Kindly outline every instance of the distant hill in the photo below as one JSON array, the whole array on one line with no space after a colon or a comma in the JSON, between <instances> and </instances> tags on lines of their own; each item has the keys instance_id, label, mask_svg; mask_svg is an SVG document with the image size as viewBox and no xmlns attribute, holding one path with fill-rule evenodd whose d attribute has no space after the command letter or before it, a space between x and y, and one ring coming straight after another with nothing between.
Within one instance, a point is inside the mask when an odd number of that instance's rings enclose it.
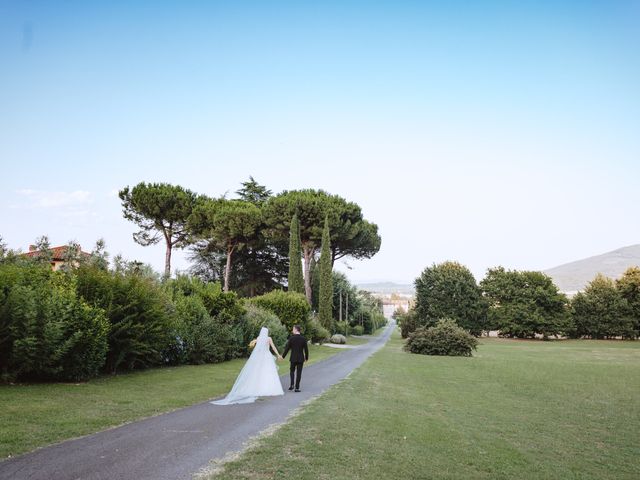
<instances>
[{"instance_id":1,"label":"distant hill","mask_svg":"<svg viewBox=\"0 0 640 480\"><path fill-rule=\"evenodd\" d=\"M583 290L586 285L599 273L614 279L620 278L626 269L632 266L640 266L640 244L618 249L610 252L576 261L545 270L545 273L552 277L554 281L561 291L571 294Z\"/></svg>"},{"instance_id":2,"label":"distant hill","mask_svg":"<svg viewBox=\"0 0 640 480\"><path fill-rule=\"evenodd\" d=\"M372 293L389 294L395 293L413 295L414 293L414 286L410 284L399 284L392 282L376 282L374 283L368 283L358 284L357 286L359 289L368 291Z\"/></svg>"}]
</instances>

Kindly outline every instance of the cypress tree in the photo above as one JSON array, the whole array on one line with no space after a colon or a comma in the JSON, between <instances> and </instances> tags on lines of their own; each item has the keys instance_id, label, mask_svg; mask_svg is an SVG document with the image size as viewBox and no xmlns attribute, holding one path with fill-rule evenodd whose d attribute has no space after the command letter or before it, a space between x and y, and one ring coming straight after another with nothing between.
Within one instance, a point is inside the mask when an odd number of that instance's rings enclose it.
<instances>
[{"instance_id":1,"label":"cypress tree","mask_svg":"<svg viewBox=\"0 0 640 480\"><path fill-rule=\"evenodd\" d=\"M305 293L302 265L302 259L300 233L299 221L297 215L294 215L291 221L290 232L289 259L288 290L292 292Z\"/></svg>"},{"instance_id":2,"label":"cypress tree","mask_svg":"<svg viewBox=\"0 0 640 480\"><path fill-rule=\"evenodd\" d=\"M330 244L330 236L328 218L325 216L325 221L322 238L321 249L321 253L319 265L320 281L319 304L319 321L325 328L330 329L333 321L332 315L333 305L332 264L332 258Z\"/></svg>"}]
</instances>

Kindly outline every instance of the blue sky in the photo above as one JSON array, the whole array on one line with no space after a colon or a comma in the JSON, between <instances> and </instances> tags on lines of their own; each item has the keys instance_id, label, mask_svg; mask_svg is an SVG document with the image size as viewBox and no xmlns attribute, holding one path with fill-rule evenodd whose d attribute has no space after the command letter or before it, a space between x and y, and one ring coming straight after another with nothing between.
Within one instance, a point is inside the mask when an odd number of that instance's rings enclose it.
<instances>
[{"instance_id":1,"label":"blue sky","mask_svg":"<svg viewBox=\"0 0 640 480\"><path fill-rule=\"evenodd\" d=\"M212 195L232 193L250 174L273 190L320 187L361 204L366 217L380 226L384 247L373 260L338 265L357 281L387 279L409 283L427 265L451 258L467 264L478 278L492 265L538 270L640 241L638 215L640 174L640 7L638 2L99 2L0 2L0 233L11 247L26 249L36 236L47 233L56 245L75 239L88 249L97 238L104 237L109 251L163 266L162 247L138 247L130 237L135 228L123 219L116 190L143 181L167 181ZM174 266L184 269L189 265L179 253Z\"/></svg>"}]
</instances>

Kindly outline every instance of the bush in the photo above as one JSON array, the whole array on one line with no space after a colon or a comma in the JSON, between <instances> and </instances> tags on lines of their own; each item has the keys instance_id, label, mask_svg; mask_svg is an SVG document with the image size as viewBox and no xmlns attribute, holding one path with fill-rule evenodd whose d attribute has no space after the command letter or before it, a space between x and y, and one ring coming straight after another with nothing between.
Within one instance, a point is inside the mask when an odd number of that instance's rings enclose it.
<instances>
[{"instance_id":1,"label":"bush","mask_svg":"<svg viewBox=\"0 0 640 480\"><path fill-rule=\"evenodd\" d=\"M163 354L170 346L173 340L171 333L173 320L171 313L173 306L162 287L156 280L130 272L123 273L106 271L93 267L85 266L77 270L77 288L79 293L89 304L103 309L109 322L109 349L107 355L106 370L113 374L119 369L131 369L161 364L164 360Z\"/></svg>"},{"instance_id":2,"label":"bush","mask_svg":"<svg viewBox=\"0 0 640 480\"><path fill-rule=\"evenodd\" d=\"M410 334L405 346L405 350L414 353L429 355L464 356L471 356L478 344L477 340L464 329L458 326L454 320L450 319L441 319L435 326L427 328L422 326Z\"/></svg>"},{"instance_id":3,"label":"bush","mask_svg":"<svg viewBox=\"0 0 640 480\"><path fill-rule=\"evenodd\" d=\"M265 327L269 329L269 335L281 353L288 339L288 331L277 316L272 312L253 304L247 303L245 317L247 321L247 334L245 346L252 340L258 337L261 328Z\"/></svg>"},{"instance_id":4,"label":"bush","mask_svg":"<svg viewBox=\"0 0 640 480\"><path fill-rule=\"evenodd\" d=\"M24 263L4 264L0 266L0 369L4 380L67 380L76 381L85 380L96 375L104 363L107 346L108 324L101 309L90 307L77 296L73 277L59 272L52 272L48 266Z\"/></svg>"},{"instance_id":5,"label":"bush","mask_svg":"<svg viewBox=\"0 0 640 480\"><path fill-rule=\"evenodd\" d=\"M333 325L333 332L336 333L343 335L348 335L351 331L351 327L344 321L335 321Z\"/></svg>"},{"instance_id":6,"label":"bush","mask_svg":"<svg viewBox=\"0 0 640 480\"><path fill-rule=\"evenodd\" d=\"M175 363L185 363L194 364L215 363L223 361L227 358L229 345L231 337L229 327L225 325L216 318L210 316L200 297L193 295L189 296L179 295L174 299L176 316L175 321L175 344L165 355L166 362Z\"/></svg>"},{"instance_id":7,"label":"bush","mask_svg":"<svg viewBox=\"0 0 640 480\"><path fill-rule=\"evenodd\" d=\"M354 335L359 336L364 334L364 327L360 325L355 325L357 326L352 327L352 335Z\"/></svg>"},{"instance_id":8,"label":"bush","mask_svg":"<svg viewBox=\"0 0 640 480\"><path fill-rule=\"evenodd\" d=\"M631 310L627 301L611 279L599 274L594 280L588 284L584 291L575 295L572 300L572 312L575 323L575 330L574 335L580 337L588 337L597 339L621 337L630 339L637 337Z\"/></svg>"},{"instance_id":9,"label":"bush","mask_svg":"<svg viewBox=\"0 0 640 480\"><path fill-rule=\"evenodd\" d=\"M221 320L230 323L239 320L244 314L244 310L242 305L234 292L223 292L220 282L205 282L196 277L192 277L185 275L178 275L176 279L168 281L165 286L173 298L178 293L188 296L195 296L199 297L210 316L221 316Z\"/></svg>"},{"instance_id":10,"label":"bush","mask_svg":"<svg viewBox=\"0 0 640 480\"><path fill-rule=\"evenodd\" d=\"M419 327L418 323L416 319L415 312L413 309L409 309L406 313L401 312L393 315L400 327L401 333L401 337L404 339L408 338L409 335Z\"/></svg>"},{"instance_id":11,"label":"bush","mask_svg":"<svg viewBox=\"0 0 640 480\"><path fill-rule=\"evenodd\" d=\"M459 325L475 335L480 335L486 328L487 306L474 277L468 268L456 262L446 262L426 268L415 281L416 302L415 307L416 320L422 326L434 326L440 318L452 318Z\"/></svg>"},{"instance_id":12,"label":"bush","mask_svg":"<svg viewBox=\"0 0 640 480\"><path fill-rule=\"evenodd\" d=\"M165 289L171 297L175 306L174 344L165 352L165 360L170 363L188 363L192 364L215 363L245 355L247 350L247 324L244 309L234 293L224 293L219 283L207 283L195 277L180 275L174 280L170 280L165 283Z\"/></svg>"},{"instance_id":13,"label":"bush","mask_svg":"<svg viewBox=\"0 0 640 480\"><path fill-rule=\"evenodd\" d=\"M296 292L287 292L280 290L275 290L266 294L250 299L250 302L274 313L287 328L289 331L294 325L299 324L305 331L309 319L310 307L304 295Z\"/></svg>"},{"instance_id":14,"label":"bush","mask_svg":"<svg viewBox=\"0 0 640 480\"><path fill-rule=\"evenodd\" d=\"M346 344L346 338L344 335L340 334L335 334L331 336L330 341L331 343L338 344Z\"/></svg>"},{"instance_id":15,"label":"bush","mask_svg":"<svg viewBox=\"0 0 640 480\"><path fill-rule=\"evenodd\" d=\"M559 335L564 335L572 331L573 323L567 308L568 298L560 292L549 276L541 272L531 271L508 271L501 267L489 269L486 276L480 283L489 306L488 317L488 328L499 330L501 336L521 338L534 338L538 333L546 339L550 336Z\"/></svg>"},{"instance_id":16,"label":"bush","mask_svg":"<svg viewBox=\"0 0 640 480\"><path fill-rule=\"evenodd\" d=\"M322 326L317 318L313 317L309 321L306 329L304 333L305 337L309 340L315 343L322 343L326 341L330 336L330 332L326 328Z\"/></svg>"}]
</instances>

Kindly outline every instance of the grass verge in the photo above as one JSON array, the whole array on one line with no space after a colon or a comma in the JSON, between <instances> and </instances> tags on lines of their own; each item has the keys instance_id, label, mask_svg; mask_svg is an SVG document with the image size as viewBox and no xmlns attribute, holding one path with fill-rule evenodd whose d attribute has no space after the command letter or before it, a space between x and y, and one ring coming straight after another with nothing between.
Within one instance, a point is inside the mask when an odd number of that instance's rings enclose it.
<instances>
[{"instance_id":1,"label":"grass verge","mask_svg":"<svg viewBox=\"0 0 640 480\"><path fill-rule=\"evenodd\" d=\"M640 364L640 342L587 341L531 342L484 338L474 358L429 357L404 353L399 335L395 334L389 344L371 358L345 381L331 389L273 435L260 441L236 461L229 462L216 480L289 478L308 479L369 479L392 478L431 479L640 479Z\"/></svg>"},{"instance_id":2,"label":"grass verge","mask_svg":"<svg viewBox=\"0 0 640 480\"><path fill-rule=\"evenodd\" d=\"M113 376L106 376L80 384L65 383L0 385L0 459L25 452L59 441L92 433L129 422L194 404L226 393L231 387L245 360L241 359L217 364L160 368ZM310 364L342 352L336 349L311 345L310 350ZM288 361L278 363L280 374L288 373Z\"/></svg>"}]
</instances>

